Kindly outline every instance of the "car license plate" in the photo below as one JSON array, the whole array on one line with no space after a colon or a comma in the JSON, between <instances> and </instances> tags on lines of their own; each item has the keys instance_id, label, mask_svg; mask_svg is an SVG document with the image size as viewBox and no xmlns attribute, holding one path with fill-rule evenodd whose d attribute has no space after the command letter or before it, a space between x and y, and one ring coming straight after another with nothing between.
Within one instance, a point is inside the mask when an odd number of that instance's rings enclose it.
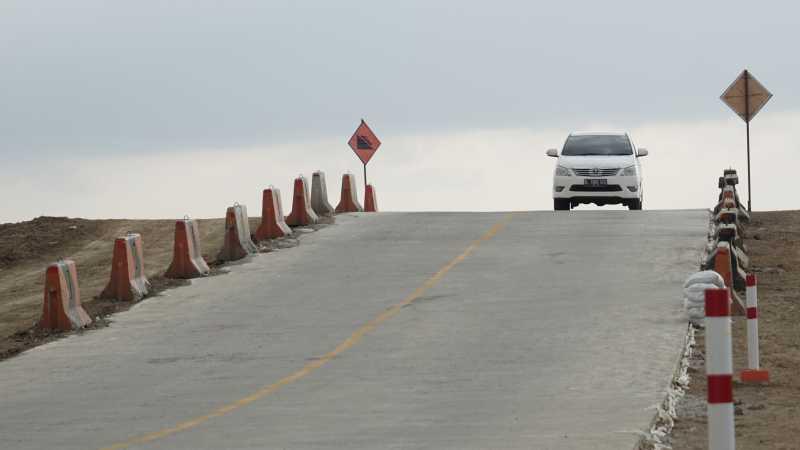
<instances>
[{"instance_id":1,"label":"car license plate","mask_svg":"<svg viewBox=\"0 0 800 450\"><path fill-rule=\"evenodd\" d=\"M590 186L603 186L607 185L607 179L585 179L585 185Z\"/></svg>"}]
</instances>

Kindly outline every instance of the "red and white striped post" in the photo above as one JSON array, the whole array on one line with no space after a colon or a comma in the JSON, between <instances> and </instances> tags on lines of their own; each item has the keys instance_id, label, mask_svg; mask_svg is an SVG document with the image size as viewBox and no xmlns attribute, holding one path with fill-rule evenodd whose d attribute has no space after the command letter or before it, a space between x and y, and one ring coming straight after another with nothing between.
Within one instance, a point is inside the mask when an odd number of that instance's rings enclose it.
<instances>
[{"instance_id":1,"label":"red and white striped post","mask_svg":"<svg viewBox=\"0 0 800 450\"><path fill-rule=\"evenodd\" d=\"M749 383L760 383L769 381L769 371L760 368L758 325L757 284L757 277L753 274L748 274L746 278L747 336L748 368L742 371L740 377L742 382Z\"/></svg>"},{"instance_id":2,"label":"red and white striped post","mask_svg":"<svg viewBox=\"0 0 800 450\"><path fill-rule=\"evenodd\" d=\"M728 289L707 289L705 293L706 354L708 434L710 450L735 450L733 387L732 342L731 335L730 302Z\"/></svg>"}]
</instances>

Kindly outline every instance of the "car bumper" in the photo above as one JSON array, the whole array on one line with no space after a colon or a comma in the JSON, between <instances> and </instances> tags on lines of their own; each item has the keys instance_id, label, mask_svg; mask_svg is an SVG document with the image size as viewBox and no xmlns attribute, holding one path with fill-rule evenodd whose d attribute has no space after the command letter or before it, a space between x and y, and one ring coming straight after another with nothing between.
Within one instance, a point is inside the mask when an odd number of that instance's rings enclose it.
<instances>
[{"instance_id":1,"label":"car bumper","mask_svg":"<svg viewBox=\"0 0 800 450\"><path fill-rule=\"evenodd\" d=\"M595 179L577 176L555 176L552 190L554 199L608 199L610 202L617 198L619 201L641 199L642 191L641 181L634 177L615 176L605 177L606 185L602 186L590 186L586 184L586 179Z\"/></svg>"}]
</instances>

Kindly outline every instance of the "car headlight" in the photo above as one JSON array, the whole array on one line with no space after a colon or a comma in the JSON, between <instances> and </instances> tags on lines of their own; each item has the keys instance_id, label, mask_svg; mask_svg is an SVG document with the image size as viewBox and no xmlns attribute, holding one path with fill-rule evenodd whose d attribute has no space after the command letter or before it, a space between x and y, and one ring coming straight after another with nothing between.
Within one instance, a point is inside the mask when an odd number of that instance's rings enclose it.
<instances>
[{"instance_id":1,"label":"car headlight","mask_svg":"<svg viewBox=\"0 0 800 450\"><path fill-rule=\"evenodd\" d=\"M631 165L620 170L621 171L617 174L620 176L635 176L636 174L636 167L635 165Z\"/></svg>"},{"instance_id":2,"label":"car headlight","mask_svg":"<svg viewBox=\"0 0 800 450\"><path fill-rule=\"evenodd\" d=\"M572 176L571 170L567 168L562 166L557 166L555 171L555 175L558 176Z\"/></svg>"}]
</instances>

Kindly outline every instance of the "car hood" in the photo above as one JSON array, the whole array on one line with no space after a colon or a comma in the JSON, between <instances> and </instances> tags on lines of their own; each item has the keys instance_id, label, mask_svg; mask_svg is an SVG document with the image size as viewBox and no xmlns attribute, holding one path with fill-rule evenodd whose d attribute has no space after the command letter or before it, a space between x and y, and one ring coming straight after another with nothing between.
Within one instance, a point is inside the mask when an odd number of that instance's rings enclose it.
<instances>
[{"instance_id":1,"label":"car hood","mask_svg":"<svg viewBox=\"0 0 800 450\"><path fill-rule=\"evenodd\" d=\"M623 168L635 164L635 159L633 155L621 155L605 156L597 155L575 156L562 156L558 157L558 164L568 168Z\"/></svg>"}]
</instances>

